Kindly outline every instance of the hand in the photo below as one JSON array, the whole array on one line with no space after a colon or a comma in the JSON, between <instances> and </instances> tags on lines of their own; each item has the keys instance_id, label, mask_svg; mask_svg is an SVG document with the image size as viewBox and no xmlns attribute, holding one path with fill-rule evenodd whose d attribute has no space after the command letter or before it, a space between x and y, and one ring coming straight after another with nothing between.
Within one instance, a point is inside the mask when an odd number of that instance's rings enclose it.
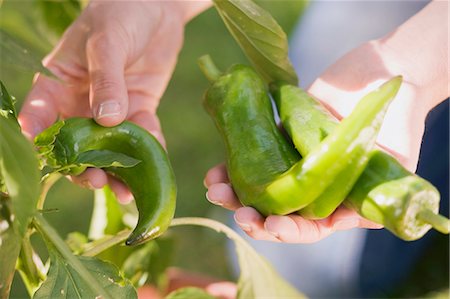
<instances>
[{"instance_id":1,"label":"hand","mask_svg":"<svg viewBox=\"0 0 450 299\"><path fill-rule=\"evenodd\" d=\"M114 2L92 1L79 17L67 30L55 48L44 60L44 65L56 75L59 81L39 74L35 77L34 85L23 106L19 118L23 131L30 139L57 120L75 116L92 117L102 126L114 126L127 119L138 124L148 130L164 145L164 139L156 112L159 102L174 69L179 51L182 47L184 26L189 19L207 7L209 3L203 1L188 3L153 1L131 2ZM125 186L112 178L108 178L102 170L91 168L73 180L83 185L98 189L109 181L111 187L123 202L129 201L132 197Z\"/></svg>"}]
</instances>

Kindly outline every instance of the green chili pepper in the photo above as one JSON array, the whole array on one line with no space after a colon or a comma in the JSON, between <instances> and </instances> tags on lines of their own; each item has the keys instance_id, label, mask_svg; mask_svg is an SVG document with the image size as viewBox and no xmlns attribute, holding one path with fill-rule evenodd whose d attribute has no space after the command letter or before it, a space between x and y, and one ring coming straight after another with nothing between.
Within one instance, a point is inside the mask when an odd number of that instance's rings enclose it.
<instances>
[{"instance_id":1,"label":"green chili pepper","mask_svg":"<svg viewBox=\"0 0 450 299\"><path fill-rule=\"evenodd\" d=\"M139 214L138 223L126 242L127 245L135 245L159 236L167 229L174 215L176 196L176 189L175 178L167 154L158 141L149 133L137 125L127 121L115 127L103 127L97 124L92 119L82 118L72 118L64 121L58 122L36 137L35 143L43 154L47 157L48 165L66 174L79 174L89 165L96 166L102 168L108 173L116 177L125 183L133 194ZM126 168L113 160L118 159L130 163Z\"/></svg>"},{"instance_id":2,"label":"green chili pepper","mask_svg":"<svg viewBox=\"0 0 450 299\"><path fill-rule=\"evenodd\" d=\"M382 225L399 237L405 240L414 240L420 238L431 228L430 224L438 230L444 233L449 233L449 223L447 218L437 214L439 203L439 192L427 181L408 171L395 159L388 154L378 150L372 150L368 164L353 187L344 204L354 209L362 216ZM320 144L322 140L337 128L338 124L337 120L319 103L300 88L287 84L274 84L272 90L283 125L301 154L305 156ZM314 218L325 217L336 208L336 203L343 199L329 201L329 203L317 200L299 212L306 217L310 216ZM341 182L334 183L337 188ZM337 193L336 198L343 194Z\"/></svg>"},{"instance_id":3,"label":"green chili pepper","mask_svg":"<svg viewBox=\"0 0 450 299\"><path fill-rule=\"evenodd\" d=\"M227 168L230 180L239 199L243 204L260 210L264 204L261 199L267 185L291 167L300 158L298 153L288 141L283 136L276 125L270 99L265 85L258 75L252 68L242 65L234 65L223 75L214 65L208 55L199 59L200 67L207 77L213 83L204 96L204 106L214 121L226 146L227 158Z\"/></svg>"},{"instance_id":4,"label":"green chili pepper","mask_svg":"<svg viewBox=\"0 0 450 299\"><path fill-rule=\"evenodd\" d=\"M349 180L355 181L359 175L353 175L353 173L362 171L368 160L368 153L373 148L377 134L381 126L382 120L389 104L396 94L402 81L401 77L396 77L383 85L378 89L368 94L357 104L350 116L343 120L339 126L298 163L267 187L267 193L278 199L278 206L273 210L278 214L285 214L298 211L322 196L329 199L334 192L344 192L332 185L336 181L345 182ZM346 171L350 168L354 168L351 174ZM333 190L326 189L332 186Z\"/></svg>"}]
</instances>

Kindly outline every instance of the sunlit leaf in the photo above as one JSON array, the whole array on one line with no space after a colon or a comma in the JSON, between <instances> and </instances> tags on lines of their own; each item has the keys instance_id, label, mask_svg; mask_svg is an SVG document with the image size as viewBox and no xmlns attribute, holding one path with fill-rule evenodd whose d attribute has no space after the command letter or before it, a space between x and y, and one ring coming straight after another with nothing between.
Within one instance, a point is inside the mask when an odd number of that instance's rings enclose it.
<instances>
[{"instance_id":1,"label":"sunlit leaf","mask_svg":"<svg viewBox=\"0 0 450 299\"><path fill-rule=\"evenodd\" d=\"M296 85L298 84L298 79L294 69L288 57L288 43L286 34L269 13L250 0L214 0L215 6L226 26L255 68L267 82L284 81Z\"/></svg>"}]
</instances>

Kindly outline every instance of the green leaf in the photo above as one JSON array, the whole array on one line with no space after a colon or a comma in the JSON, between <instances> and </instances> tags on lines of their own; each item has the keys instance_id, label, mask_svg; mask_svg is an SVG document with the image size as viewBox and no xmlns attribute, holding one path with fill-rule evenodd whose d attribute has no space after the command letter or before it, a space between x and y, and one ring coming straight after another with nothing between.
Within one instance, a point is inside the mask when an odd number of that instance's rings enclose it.
<instances>
[{"instance_id":1,"label":"green leaf","mask_svg":"<svg viewBox=\"0 0 450 299\"><path fill-rule=\"evenodd\" d=\"M266 259L258 254L245 240L230 228L219 222L210 219L194 217L174 218L170 226L187 225L195 225L208 227L217 231L225 233L227 237L234 241L237 253L241 272L238 283L238 293L237 298L242 299L253 298L251 299L268 298L307 298L287 282L277 273Z\"/></svg>"},{"instance_id":2,"label":"green leaf","mask_svg":"<svg viewBox=\"0 0 450 299\"><path fill-rule=\"evenodd\" d=\"M276 81L284 81L296 85L298 84L298 79L294 69L288 57L288 43L286 34L269 13L250 0L214 0L214 5L229 31L240 46L243 51L263 78L269 83Z\"/></svg>"},{"instance_id":3,"label":"green leaf","mask_svg":"<svg viewBox=\"0 0 450 299\"><path fill-rule=\"evenodd\" d=\"M15 216L14 221L21 236L25 235L31 218L36 210L36 205L40 192L40 173L38 167L38 161L31 143L23 136L14 121L0 117L0 172L3 177L7 191L12 202L12 211Z\"/></svg>"},{"instance_id":4,"label":"green leaf","mask_svg":"<svg viewBox=\"0 0 450 299\"><path fill-rule=\"evenodd\" d=\"M52 249L50 255L51 262L47 278L35 294L34 299L46 298L99 298L97 293L93 292L89 286L89 282L84 280L78 272L63 258ZM113 264L91 257L80 257L77 258L99 283L105 289L116 298L137 298L137 294L135 290L128 280L124 279L120 274L118 268Z\"/></svg>"},{"instance_id":5,"label":"green leaf","mask_svg":"<svg viewBox=\"0 0 450 299\"><path fill-rule=\"evenodd\" d=\"M1 196L0 197L0 268L0 298L8 298L9 293L15 270L15 264L20 252L21 241L21 237L14 225L11 208L11 199Z\"/></svg>"},{"instance_id":6,"label":"green leaf","mask_svg":"<svg viewBox=\"0 0 450 299\"><path fill-rule=\"evenodd\" d=\"M45 23L50 31L51 30L59 36L63 34L66 29L76 18L79 14L81 10L79 2L75 0L58 0L60 1L37 0L38 8L43 17Z\"/></svg>"},{"instance_id":7,"label":"green leaf","mask_svg":"<svg viewBox=\"0 0 450 299\"><path fill-rule=\"evenodd\" d=\"M165 234L165 235L155 240L148 242L143 246L134 251L125 261L122 268L124 275L132 281L135 287L140 287L145 283L149 283L155 285L163 292L165 292L168 286L168 279L166 274L166 270L169 266L172 260L174 251L174 240Z\"/></svg>"},{"instance_id":8,"label":"green leaf","mask_svg":"<svg viewBox=\"0 0 450 299\"><path fill-rule=\"evenodd\" d=\"M141 161L124 154L107 150L92 150L80 153L74 163L79 166L94 167L98 168L113 167L118 167L129 168L134 166L141 162Z\"/></svg>"},{"instance_id":9,"label":"green leaf","mask_svg":"<svg viewBox=\"0 0 450 299\"><path fill-rule=\"evenodd\" d=\"M174 291L169 294L164 298L167 299L193 299L191 298L200 299L213 299L217 298L209 294L202 289L194 287L186 287Z\"/></svg>"},{"instance_id":10,"label":"green leaf","mask_svg":"<svg viewBox=\"0 0 450 299\"><path fill-rule=\"evenodd\" d=\"M26 71L33 72L31 73L39 72L44 74L50 77L55 77L48 69L44 67L39 59L40 55L31 50L24 47L13 37L6 33L4 30L0 29L0 51L2 54L2 64L6 65Z\"/></svg>"},{"instance_id":11,"label":"green leaf","mask_svg":"<svg viewBox=\"0 0 450 299\"><path fill-rule=\"evenodd\" d=\"M17 115L14 103L14 99L10 96L3 83L3 82L0 81L1 88L0 93L0 116L5 117L3 118L11 119L15 120L18 125L17 119Z\"/></svg>"},{"instance_id":12,"label":"green leaf","mask_svg":"<svg viewBox=\"0 0 450 299\"><path fill-rule=\"evenodd\" d=\"M63 241L56 231L45 219L41 214L37 213L34 218L33 223L35 228L41 235L46 243L53 266L53 272L49 271L47 280L43 284L36 294L45 298L52 298L52 295L45 297L50 293L65 298L77 295L77 299L86 297L93 298L100 296L105 299L113 298L109 289L113 287L113 291L131 292L127 290L128 285L124 283L123 279L116 279L111 275L98 277L97 269L101 267L101 263L92 269L89 267L93 264L85 264L86 260L96 262L96 260L87 260L74 256L67 244ZM100 270L107 270L113 272L118 269L108 270L107 265ZM54 290L54 285L58 285L58 289ZM125 287L122 290L118 287ZM107 281L103 281L106 277Z\"/></svg>"},{"instance_id":13,"label":"green leaf","mask_svg":"<svg viewBox=\"0 0 450 299\"><path fill-rule=\"evenodd\" d=\"M50 166L52 168L57 168L61 167L57 161L53 153L54 145L56 138L64 124L65 124L63 120L60 120L55 123L36 136L34 140L34 144L36 147L40 157L41 168L46 165Z\"/></svg>"}]
</instances>

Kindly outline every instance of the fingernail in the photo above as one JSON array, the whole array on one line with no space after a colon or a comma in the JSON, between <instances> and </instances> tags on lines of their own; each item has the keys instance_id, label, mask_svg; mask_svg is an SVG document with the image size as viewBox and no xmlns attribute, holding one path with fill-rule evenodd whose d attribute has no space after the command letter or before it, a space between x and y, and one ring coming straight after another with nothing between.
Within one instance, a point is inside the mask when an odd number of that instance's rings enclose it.
<instances>
[{"instance_id":1,"label":"fingernail","mask_svg":"<svg viewBox=\"0 0 450 299\"><path fill-rule=\"evenodd\" d=\"M207 200L213 204L220 206L223 206L223 203L219 201L215 201L210 199L208 195L208 193L207 191L205 195L207 199Z\"/></svg>"},{"instance_id":2,"label":"fingernail","mask_svg":"<svg viewBox=\"0 0 450 299\"><path fill-rule=\"evenodd\" d=\"M353 218L349 219L344 219L337 222L333 225L333 228L336 230L344 230L353 228L358 226L359 222L359 219Z\"/></svg>"},{"instance_id":3,"label":"fingernail","mask_svg":"<svg viewBox=\"0 0 450 299\"><path fill-rule=\"evenodd\" d=\"M243 231L247 232L251 232L252 230L251 226L249 224L241 222L237 219L236 215L234 215L235 222L240 226Z\"/></svg>"},{"instance_id":4,"label":"fingernail","mask_svg":"<svg viewBox=\"0 0 450 299\"><path fill-rule=\"evenodd\" d=\"M106 117L116 116L120 115L121 110L120 103L115 101L108 101L101 103L98 107L96 115L96 118L99 119Z\"/></svg>"}]
</instances>

